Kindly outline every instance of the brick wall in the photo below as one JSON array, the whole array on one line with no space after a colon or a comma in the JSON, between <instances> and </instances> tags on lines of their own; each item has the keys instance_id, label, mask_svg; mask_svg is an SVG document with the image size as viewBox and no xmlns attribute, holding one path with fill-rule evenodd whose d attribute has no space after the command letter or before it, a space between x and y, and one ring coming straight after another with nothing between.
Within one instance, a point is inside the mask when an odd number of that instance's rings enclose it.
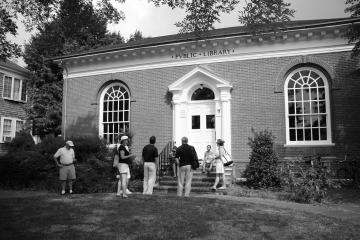
<instances>
[{"instance_id":1,"label":"brick wall","mask_svg":"<svg viewBox=\"0 0 360 240\"><path fill-rule=\"evenodd\" d=\"M257 131L268 129L272 131L276 137L276 148L281 158L287 156L306 155L320 153L343 158L345 150L352 154L359 154L360 144L359 136L360 132L360 114L358 104L360 100L360 84L359 73L355 72L357 68L356 61L350 58L350 53L330 53L311 56L311 59L318 59L317 63L325 63L333 69L334 79L329 79L331 87L330 93L331 103L332 135L335 146L329 147L284 147L285 139L284 94L273 91L282 86L286 76L278 78L281 68L300 57L288 57L217 63L202 65L207 69L233 84L231 108L232 114L232 156L237 163L238 173L245 165L249 155L248 138L252 136L251 128ZM148 143L149 136L154 135L158 137L157 145L160 151L171 138L172 134L172 112L171 105L166 101L167 87L172 83L197 66L183 66L103 75L79 78L69 79L67 89L67 111L66 115L67 135L98 135L98 101L97 97L102 86L112 79L119 79L128 85L132 95L131 114L131 129L135 132L134 145L136 153L140 155L142 147Z\"/></svg>"}]
</instances>

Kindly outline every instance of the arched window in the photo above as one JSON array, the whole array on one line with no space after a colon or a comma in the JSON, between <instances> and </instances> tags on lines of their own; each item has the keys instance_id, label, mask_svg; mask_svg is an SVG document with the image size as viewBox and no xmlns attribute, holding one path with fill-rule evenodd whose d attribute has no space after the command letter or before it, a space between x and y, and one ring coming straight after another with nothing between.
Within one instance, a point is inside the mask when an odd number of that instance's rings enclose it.
<instances>
[{"instance_id":1,"label":"arched window","mask_svg":"<svg viewBox=\"0 0 360 240\"><path fill-rule=\"evenodd\" d=\"M126 87L121 84L117 83L109 86L105 88L100 97L100 136L107 140L107 142L111 144L116 143L116 139L119 133L123 133L129 129L130 123L130 96L129 92Z\"/></svg>"},{"instance_id":2,"label":"arched window","mask_svg":"<svg viewBox=\"0 0 360 240\"><path fill-rule=\"evenodd\" d=\"M205 87L201 87L201 88L196 89L192 95L191 98L192 101L197 100L213 100L215 97L214 92L210 89Z\"/></svg>"},{"instance_id":3,"label":"arched window","mask_svg":"<svg viewBox=\"0 0 360 240\"><path fill-rule=\"evenodd\" d=\"M330 104L329 99L329 87L328 82L324 74L320 71L314 68L304 67L303 68L299 68L291 72L286 79L284 88L286 109L285 108L286 118L286 136L287 144L294 145L313 145L330 144L331 142Z\"/></svg>"}]
</instances>

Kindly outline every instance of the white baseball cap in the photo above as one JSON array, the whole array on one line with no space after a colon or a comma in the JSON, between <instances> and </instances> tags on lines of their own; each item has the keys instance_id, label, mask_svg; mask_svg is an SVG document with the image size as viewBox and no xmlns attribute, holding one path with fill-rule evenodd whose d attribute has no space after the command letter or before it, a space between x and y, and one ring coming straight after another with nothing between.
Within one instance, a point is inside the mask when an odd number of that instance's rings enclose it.
<instances>
[{"instance_id":1,"label":"white baseball cap","mask_svg":"<svg viewBox=\"0 0 360 240\"><path fill-rule=\"evenodd\" d=\"M66 146L67 145L71 147L75 147L74 146L73 142L69 140L69 141L66 142Z\"/></svg>"},{"instance_id":2,"label":"white baseball cap","mask_svg":"<svg viewBox=\"0 0 360 240\"><path fill-rule=\"evenodd\" d=\"M128 138L128 136L123 136L120 138L120 142L124 140L127 140Z\"/></svg>"}]
</instances>

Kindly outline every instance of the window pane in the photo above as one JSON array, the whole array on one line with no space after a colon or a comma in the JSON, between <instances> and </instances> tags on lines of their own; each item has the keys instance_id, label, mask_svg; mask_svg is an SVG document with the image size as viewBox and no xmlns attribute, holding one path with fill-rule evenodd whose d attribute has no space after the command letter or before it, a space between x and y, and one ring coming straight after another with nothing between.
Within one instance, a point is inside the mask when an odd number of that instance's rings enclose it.
<instances>
[{"instance_id":1,"label":"window pane","mask_svg":"<svg viewBox=\"0 0 360 240\"><path fill-rule=\"evenodd\" d=\"M14 88L13 99L18 100L20 100L20 82L22 82L18 79L14 79Z\"/></svg>"},{"instance_id":2,"label":"window pane","mask_svg":"<svg viewBox=\"0 0 360 240\"><path fill-rule=\"evenodd\" d=\"M312 115L311 118L311 124L312 122L311 126L313 127L317 127L319 125L318 122L318 116L316 115Z\"/></svg>"},{"instance_id":3,"label":"window pane","mask_svg":"<svg viewBox=\"0 0 360 240\"><path fill-rule=\"evenodd\" d=\"M320 126L322 127L326 127L327 126L326 121L326 115L319 115L320 122Z\"/></svg>"},{"instance_id":4,"label":"window pane","mask_svg":"<svg viewBox=\"0 0 360 240\"><path fill-rule=\"evenodd\" d=\"M192 129L200 129L200 116L198 115L194 116L192 116Z\"/></svg>"},{"instance_id":5,"label":"window pane","mask_svg":"<svg viewBox=\"0 0 360 240\"><path fill-rule=\"evenodd\" d=\"M325 101L320 101L319 104L319 113L326 113L326 106Z\"/></svg>"},{"instance_id":6,"label":"window pane","mask_svg":"<svg viewBox=\"0 0 360 240\"><path fill-rule=\"evenodd\" d=\"M215 98L214 93L211 89L205 87L201 87L201 88L196 89L192 95L191 99L192 101L199 100L211 100Z\"/></svg>"},{"instance_id":7,"label":"window pane","mask_svg":"<svg viewBox=\"0 0 360 240\"><path fill-rule=\"evenodd\" d=\"M129 121L129 113L130 112L126 111L124 113L124 121Z\"/></svg>"},{"instance_id":8,"label":"window pane","mask_svg":"<svg viewBox=\"0 0 360 240\"><path fill-rule=\"evenodd\" d=\"M312 130L313 140L317 140L315 141L319 140L319 129L317 128L313 128Z\"/></svg>"},{"instance_id":9,"label":"window pane","mask_svg":"<svg viewBox=\"0 0 360 240\"><path fill-rule=\"evenodd\" d=\"M311 104L311 112L314 113L318 113L318 102L316 101L312 101Z\"/></svg>"},{"instance_id":10,"label":"window pane","mask_svg":"<svg viewBox=\"0 0 360 240\"><path fill-rule=\"evenodd\" d=\"M294 90L288 90L288 101L294 101L295 99L295 97Z\"/></svg>"},{"instance_id":11,"label":"window pane","mask_svg":"<svg viewBox=\"0 0 360 240\"><path fill-rule=\"evenodd\" d=\"M26 101L26 97L27 89L26 82L24 81L22 81L22 86L21 99L22 101Z\"/></svg>"},{"instance_id":12,"label":"window pane","mask_svg":"<svg viewBox=\"0 0 360 240\"><path fill-rule=\"evenodd\" d=\"M305 140L307 141L311 141L311 129L307 128L309 129L305 129Z\"/></svg>"},{"instance_id":13,"label":"window pane","mask_svg":"<svg viewBox=\"0 0 360 240\"><path fill-rule=\"evenodd\" d=\"M325 88L319 88L318 90L319 96L319 100L325 100Z\"/></svg>"},{"instance_id":14,"label":"window pane","mask_svg":"<svg viewBox=\"0 0 360 240\"><path fill-rule=\"evenodd\" d=\"M311 116L304 116L304 127L311 127Z\"/></svg>"},{"instance_id":15,"label":"window pane","mask_svg":"<svg viewBox=\"0 0 360 240\"><path fill-rule=\"evenodd\" d=\"M304 102L304 112L305 114L309 114L310 112L310 102Z\"/></svg>"},{"instance_id":16,"label":"window pane","mask_svg":"<svg viewBox=\"0 0 360 240\"><path fill-rule=\"evenodd\" d=\"M320 128L320 139L323 140L327 140L327 129L325 128Z\"/></svg>"},{"instance_id":17,"label":"window pane","mask_svg":"<svg viewBox=\"0 0 360 240\"><path fill-rule=\"evenodd\" d=\"M12 78L10 77L5 76L4 81L3 97L10 98L11 98L11 92L12 82Z\"/></svg>"},{"instance_id":18,"label":"window pane","mask_svg":"<svg viewBox=\"0 0 360 240\"><path fill-rule=\"evenodd\" d=\"M290 141L296 141L296 134L295 129L290 129Z\"/></svg>"},{"instance_id":19,"label":"window pane","mask_svg":"<svg viewBox=\"0 0 360 240\"><path fill-rule=\"evenodd\" d=\"M288 88L293 88L294 87L294 83L296 83L292 80L289 80L288 84Z\"/></svg>"},{"instance_id":20,"label":"window pane","mask_svg":"<svg viewBox=\"0 0 360 240\"><path fill-rule=\"evenodd\" d=\"M302 91L300 89L296 89L295 91L296 95L296 101L302 101Z\"/></svg>"},{"instance_id":21,"label":"window pane","mask_svg":"<svg viewBox=\"0 0 360 240\"><path fill-rule=\"evenodd\" d=\"M301 116L297 116L296 119L297 123L296 121L297 126L296 124L297 128L302 128L303 126L303 117Z\"/></svg>"},{"instance_id":22,"label":"window pane","mask_svg":"<svg viewBox=\"0 0 360 240\"><path fill-rule=\"evenodd\" d=\"M301 114L303 110L302 107L303 109L302 102L297 102L296 105L296 114Z\"/></svg>"},{"instance_id":23,"label":"window pane","mask_svg":"<svg viewBox=\"0 0 360 240\"><path fill-rule=\"evenodd\" d=\"M325 86L324 85L324 83L322 78L321 78L317 79L318 88L319 87Z\"/></svg>"},{"instance_id":24,"label":"window pane","mask_svg":"<svg viewBox=\"0 0 360 240\"><path fill-rule=\"evenodd\" d=\"M18 132L22 130L23 128L23 122L21 121L16 121L16 132Z\"/></svg>"},{"instance_id":25,"label":"window pane","mask_svg":"<svg viewBox=\"0 0 360 240\"><path fill-rule=\"evenodd\" d=\"M295 127L295 116L290 116L289 119L289 127L292 127L290 128Z\"/></svg>"},{"instance_id":26,"label":"window pane","mask_svg":"<svg viewBox=\"0 0 360 240\"><path fill-rule=\"evenodd\" d=\"M310 100L310 88L309 87L305 87L303 93L304 99L303 100L305 101Z\"/></svg>"},{"instance_id":27,"label":"window pane","mask_svg":"<svg viewBox=\"0 0 360 240\"><path fill-rule=\"evenodd\" d=\"M215 127L215 115L206 115L206 128L209 129L214 129Z\"/></svg>"},{"instance_id":28,"label":"window pane","mask_svg":"<svg viewBox=\"0 0 360 240\"><path fill-rule=\"evenodd\" d=\"M299 141L303 141L304 139L303 133L303 129L298 129L297 132L297 140Z\"/></svg>"},{"instance_id":29,"label":"window pane","mask_svg":"<svg viewBox=\"0 0 360 240\"><path fill-rule=\"evenodd\" d=\"M4 119L3 134L5 136L11 136L11 125L12 121L9 119Z\"/></svg>"},{"instance_id":30,"label":"window pane","mask_svg":"<svg viewBox=\"0 0 360 240\"><path fill-rule=\"evenodd\" d=\"M296 104L292 103L287 104L289 105L289 114L295 114L295 110L294 105Z\"/></svg>"}]
</instances>

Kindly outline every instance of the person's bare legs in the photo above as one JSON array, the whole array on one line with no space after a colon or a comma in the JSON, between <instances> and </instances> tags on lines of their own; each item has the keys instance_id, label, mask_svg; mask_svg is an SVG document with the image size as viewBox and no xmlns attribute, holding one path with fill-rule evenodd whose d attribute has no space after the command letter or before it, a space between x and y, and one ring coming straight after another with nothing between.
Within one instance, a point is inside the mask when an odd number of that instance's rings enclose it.
<instances>
[{"instance_id":1,"label":"person's bare legs","mask_svg":"<svg viewBox=\"0 0 360 240\"><path fill-rule=\"evenodd\" d=\"M219 175L221 175L223 185L218 189L226 189L226 182L225 173Z\"/></svg>"},{"instance_id":2,"label":"person's bare legs","mask_svg":"<svg viewBox=\"0 0 360 240\"><path fill-rule=\"evenodd\" d=\"M177 168L176 163L173 163L172 165L173 173L173 177L176 177L177 175Z\"/></svg>"},{"instance_id":3,"label":"person's bare legs","mask_svg":"<svg viewBox=\"0 0 360 240\"><path fill-rule=\"evenodd\" d=\"M123 198L127 198L128 196L126 195L127 183L127 173L121 173L121 180L122 192L122 196Z\"/></svg>"},{"instance_id":4,"label":"person's bare legs","mask_svg":"<svg viewBox=\"0 0 360 240\"><path fill-rule=\"evenodd\" d=\"M220 177L219 175L221 174L217 173L216 174L215 183L214 184L212 188L212 189L216 189L217 184L218 185Z\"/></svg>"},{"instance_id":5,"label":"person's bare legs","mask_svg":"<svg viewBox=\"0 0 360 240\"><path fill-rule=\"evenodd\" d=\"M115 195L120 196L121 190L121 186L122 188L121 183L121 175L118 180L117 190L117 194Z\"/></svg>"},{"instance_id":6,"label":"person's bare legs","mask_svg":"<svg viewBox=\"0 0 360 240\"><path fill-rule=\"evenodd\" d=\"M72 194L73 190L72 192L73 180L67 180L69 181L68 185L69 183L69 193Z\"/></svg>"},{"instance_id":7,"label":"person's bare legs","mask_svg":"<svg viewBox=\"0 0 360 240\"><path fill-rule=\"evenodd\" d=\"M61 194L65 194L66 180L61 180L61 185L62 191L61 189Z\"/></svg>"}]
</instances>

